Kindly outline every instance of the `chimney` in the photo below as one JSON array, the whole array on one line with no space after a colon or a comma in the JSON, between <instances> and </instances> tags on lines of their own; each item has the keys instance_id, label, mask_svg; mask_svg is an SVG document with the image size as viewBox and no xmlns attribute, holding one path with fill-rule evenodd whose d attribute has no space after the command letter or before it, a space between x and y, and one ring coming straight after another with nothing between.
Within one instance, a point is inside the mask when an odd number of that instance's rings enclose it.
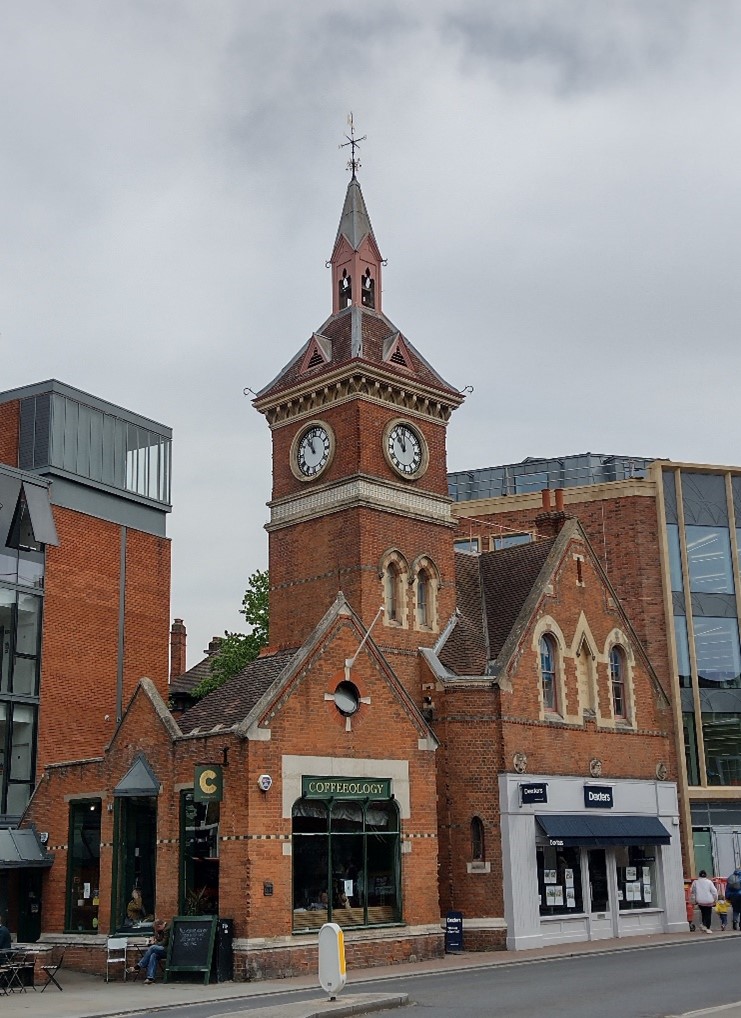
<instances>
[{"instance_id":1,"label":"chimney","mask_svg":"<svg viewBox=\"0 0 741 1018\"><path fill-rule=\"evenodd\" d=\"M555 500L555 507L551 507L551 494L549 490L542 490L543 506L541 513L536 517L535 522L541 536L554 537L559 533L567 518L564 508L564 490L559 488L554 490Z\"/></svg>"},{"instance_id":2,"label":"chimney","mask_svg":"<svg viewBox=\"0 0 741 1018\"><path fill-rule=\"evenodd\" d=\"M186 670L186 645L187 635L186 628L182 619L176 618L172 624L170 635L170 681L182 675Z\"/></svg>"},{"instance_id":3,"label":"chimney","mask_svg":"<svg viewBox=\"0 0 741 1018\"><path fill-rule=\"evenodd\" d=\"M208 657L210 657L219 652L224 638L216 636L210 640L207 650L205 652Z\"/></svg>"}]
</instances>

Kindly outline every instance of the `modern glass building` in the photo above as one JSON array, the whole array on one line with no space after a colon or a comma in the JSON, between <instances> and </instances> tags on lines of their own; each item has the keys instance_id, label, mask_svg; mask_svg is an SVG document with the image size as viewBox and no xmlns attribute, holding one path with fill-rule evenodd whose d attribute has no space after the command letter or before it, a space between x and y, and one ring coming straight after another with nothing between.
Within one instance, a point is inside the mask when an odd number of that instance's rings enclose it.
<instances>
[{"instance_id":1,"label":"modern glass building","mask_svg":"<svg viewBox=\"0 0 741 1018\"><path fill-rule=\"evenodd\" d=\"M541 507L539 493L543 488L564 489L566 512L580 518L591 539L609 552L605 562L621 562L617 586L620 596L652 598L640 589L645 578L659 568L664 605L653 604L653 638L663 618L673 693L686 846L689 867L725 877L741 860L741 531L741 468L700 465L647 458L586 453L572 456L540 459L449 474L449 491L463 517L466 503L474 503L477 518L505 514L531 524ZM645 542L632 554L624 547L630 527L610 527L618 514L597 514L595 506L630 498L633 486L644 500L648 484L656 505L655 555L648 561ZM479 548L468 514L466 544ZM608 575L615 581L615 574L608 565ZM647 609L641 624L652 614Z\"/></svg>"}]
</instances>

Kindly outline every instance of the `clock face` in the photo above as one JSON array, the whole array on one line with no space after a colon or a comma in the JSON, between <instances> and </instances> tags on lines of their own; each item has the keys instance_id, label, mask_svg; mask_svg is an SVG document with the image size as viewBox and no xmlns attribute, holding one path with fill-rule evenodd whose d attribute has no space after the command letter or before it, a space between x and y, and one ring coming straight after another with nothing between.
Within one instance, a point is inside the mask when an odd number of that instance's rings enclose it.
<instances>
[{"instance_id":1,"label":"clock face","mask_svg":"<svg viewBox=\"0 0 741 1018\"><path fill-rule=\"evenodd\" d=\"M327 428L320 424L313 424L301 434L296 451L296 462L301 475L306 478L313 478L323 471L330 459L332 450L332 441Z\"/></svg>"},{"instance_id":2,"label":"clock face","mask_svg":"<svg viewBox=\"0 0 741 1018\"><path fill-rule=\"evenodd\" d=\"M405 476L412 476L418 473L422 464L423 456L422 440L417 432L408 424L400 422L394 424L388 432L387 441L387 453L392 466L400 473Z\"/></svg>"}]
</instances>

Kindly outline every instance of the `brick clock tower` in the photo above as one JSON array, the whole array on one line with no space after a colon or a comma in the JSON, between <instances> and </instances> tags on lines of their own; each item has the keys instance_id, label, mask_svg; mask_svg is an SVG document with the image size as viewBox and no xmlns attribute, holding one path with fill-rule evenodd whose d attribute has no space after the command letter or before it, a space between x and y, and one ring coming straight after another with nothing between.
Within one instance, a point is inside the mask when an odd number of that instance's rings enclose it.
<instances>
[{"instance_id":1,"label":"brick clock tower","mask_svg":"<svg viewBox=\"0 0 741 1018\"><path fill-rule=\"evenodd\" d=\"M417 648L434 644L455 610L453 527L447 487L446 428L451 413L462 401L462 395L441 378L383 312L381 279L383 263L358 181L353 169L331 258L332 314L273 381L255 397L254 406L265 415L273 434L273 487L269 521L270 647L298 647L304 642L341 589L367 627L384 607L372 635L416 701L421 702Z\"/></svg>"}]
</instances>

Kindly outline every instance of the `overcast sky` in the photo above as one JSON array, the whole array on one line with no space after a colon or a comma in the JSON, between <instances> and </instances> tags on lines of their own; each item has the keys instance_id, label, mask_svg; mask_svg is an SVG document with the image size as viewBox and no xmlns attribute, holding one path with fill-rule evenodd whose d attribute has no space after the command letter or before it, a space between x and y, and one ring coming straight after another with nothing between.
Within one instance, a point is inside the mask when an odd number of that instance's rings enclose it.
<instances>
[{"instance_id":1,"label":"overcast sky","mask_svg":"<svg viewBox=\"0 0 741 1018\"><path fill-rule=\"evenodd\" d=\"M350 109L364 142L359 177L381 250L387 261L383 310L453 386L475 386L449 428L449 467L459 469L586 451L741 464L738 420L741 248L741 3L722 0L376 0L371 4L294 0L1 0L0 5L0 389L54 377L171 426L174 430L172 615L186 619L190 666L212 636L241 626L238 610L249 573L267 565L266 519L271 480L269 428L242 393L270 381L331 312L329 259L347 182L346 153L338 151Z\"/></svg>"}]
</instances>

